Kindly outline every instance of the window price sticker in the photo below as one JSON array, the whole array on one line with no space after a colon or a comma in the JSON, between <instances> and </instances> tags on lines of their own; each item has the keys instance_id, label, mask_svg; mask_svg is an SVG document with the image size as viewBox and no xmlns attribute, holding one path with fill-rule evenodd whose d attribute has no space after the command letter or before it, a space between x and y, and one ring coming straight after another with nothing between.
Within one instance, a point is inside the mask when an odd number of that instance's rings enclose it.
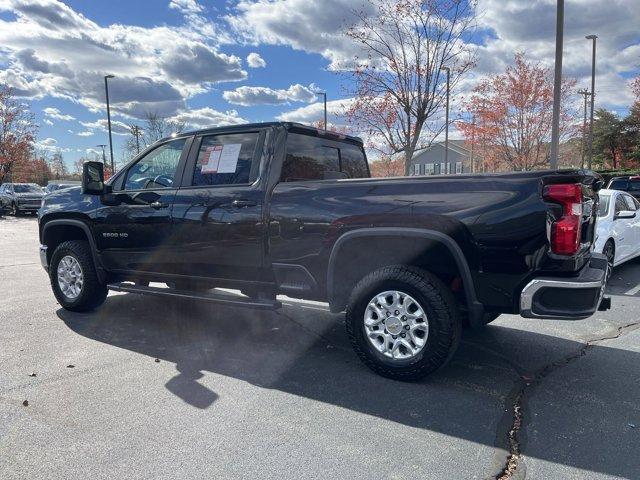
<instances>
[{"instance_id":1,"label":"window price sticker","mask_svg":"<svg viewBox=\"0 0 640 480\"><path fill-rule=\"evenodd\" d=\"M221 154L223 150L223 145L214 145L206 148L203 162L201 168L201 173L217 173Z\"/></svg>"},{"instance_id":2,"label":"window price sticker","mask_svg":"<svg viewBox=\"0 0 640 480\"><path fill-rule=\"evenodd\" d=\"M241 148L241 144L227 144L225 145L215 145L206 148L203 163L201 167L201 173L205 174L218 173L235 173Z\"/></svg>"}]
</instances>

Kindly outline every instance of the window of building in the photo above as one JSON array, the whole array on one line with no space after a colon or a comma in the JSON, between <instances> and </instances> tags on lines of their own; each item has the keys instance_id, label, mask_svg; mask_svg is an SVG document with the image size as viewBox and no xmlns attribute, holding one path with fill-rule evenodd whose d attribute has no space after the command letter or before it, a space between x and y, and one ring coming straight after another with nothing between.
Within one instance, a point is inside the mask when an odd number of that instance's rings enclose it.
<instances>
[{"instance_id":1,"label":"window of building","mask_svg":"<svg viewBox=\"0 0 640 480\"><path fill-rule=\"evenodd\" d=\"M429 163L425 164L425 174L428 175L433 175L435 171L434 164L432 163Z\"/></svg>"},{"instance_id":2,"label":"window of building","mask_svg":"<svg viewBox=\"0 0 640 480\"><path fill-rule=\"evenodd\" d=\"M463 166L462 162L456 162L455 165L455 173L458 174L462 174L463 172Z\"/></svg>"},{"instance_id":3,"label":"window of building","mask_svg":"<svg viewBox=\"0 0 640 480\"><path fill-rule=\"evenodd\" d=\"M249 132L245 133L238 133L206 136L202 138L197 160L193 175L192 186L211 185L247 184L252 181L251 174L259 136L259 132Z\"/></svg>"}]
</instances>

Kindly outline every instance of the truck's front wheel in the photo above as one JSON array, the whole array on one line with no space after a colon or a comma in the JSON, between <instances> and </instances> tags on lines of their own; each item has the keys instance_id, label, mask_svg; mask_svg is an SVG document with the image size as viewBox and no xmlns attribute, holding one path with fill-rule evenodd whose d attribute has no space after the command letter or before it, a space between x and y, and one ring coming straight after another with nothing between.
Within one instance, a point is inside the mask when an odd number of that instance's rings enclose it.
<instances>
[{"instance_id":1,"label":"truck's front wheel","mask_svg":"<svg viewBox=\"0 0 640 480\"><path fill-rule=\"evenodd\" d=\"M439 279L424 270L406 266L390 266L374 271L362 279L353 290L347 310L346 322L347 332L353 347L360 358L367 366L380 375L399 380L417 380L433 372L445 364L455 353L460 339L461 325L456 303L451 293Z\"/></svg>"},{"instance_id":2,"label":"truck's front wheel","mask_svg":"<svg viewBox=\"0 0 640 480\"><path fill-rule=\"evenodd\" d=\"M99 281L88 242L77 240L62 242L54 251L49 268L49 273L53 291L59 303L67 310L80 312L91 310L99 306L105 301L108 291L107 286Z\"/></svg>"}]
</instances>

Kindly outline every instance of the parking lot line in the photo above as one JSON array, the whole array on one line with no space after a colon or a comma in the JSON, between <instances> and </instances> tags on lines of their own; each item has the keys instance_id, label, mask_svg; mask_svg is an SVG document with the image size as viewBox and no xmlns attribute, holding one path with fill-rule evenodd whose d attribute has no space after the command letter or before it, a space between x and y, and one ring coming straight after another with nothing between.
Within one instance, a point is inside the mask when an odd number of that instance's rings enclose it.
<instances>
[{"instance_id":1,"label":"parking lot line","mask_svg":"<svg viewBox=\"0 0 640 480\"><path fill-rule=\"evenodd\" d=\"M631 296L635 296L639 291L640 293L640 284L637 285L626 292L625 291L625 295Z\"/></svg>"}]
</instances>

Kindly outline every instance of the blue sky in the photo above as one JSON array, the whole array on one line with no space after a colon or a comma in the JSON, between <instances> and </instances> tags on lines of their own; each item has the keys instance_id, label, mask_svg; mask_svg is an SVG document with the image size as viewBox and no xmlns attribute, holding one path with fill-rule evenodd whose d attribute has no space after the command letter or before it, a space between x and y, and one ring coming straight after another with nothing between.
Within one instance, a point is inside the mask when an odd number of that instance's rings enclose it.
<instances>
[{"instance_id":1,"label":"blue sky","mask_svg":"<svg viewBox=\"0 0 640 480\"><path fill-rule=\"evenodd\" d=\"M355 53L354 46L339 32L361 0L245 0L233 1L155 0L66 1L48 0L0 0L0 81L10 85L29 102L39 124L39 148L50 151L60 149L69 164L81 156L92 155L98 144L107 143L102 76L108 72L117 76L109 83L113 109L114 131L122 133L124 124L140 123L146 111L185 121L191 128L276 119L310 122L322 119L322 109L314 90L328 91L330 119L334 124L345 121L336 115L349 102L346 79L335 71ZM565 18L565 74L577 78L579 88L589 85L590 46L583 36L590 33L599 34L598 105L624 113L632 98L626 82L638 73L640 62L640 10L636 0L567 0ZM454 93L454 116L457 100L486 75L502 71L512 59L515 51L525 51L529 57L552 67L554 43L555 0L479 0L479 29L472 42L477 45L478 65ZM125 135L114 135L116 161L120 160Z\"/></svg>"}]
</instances>

